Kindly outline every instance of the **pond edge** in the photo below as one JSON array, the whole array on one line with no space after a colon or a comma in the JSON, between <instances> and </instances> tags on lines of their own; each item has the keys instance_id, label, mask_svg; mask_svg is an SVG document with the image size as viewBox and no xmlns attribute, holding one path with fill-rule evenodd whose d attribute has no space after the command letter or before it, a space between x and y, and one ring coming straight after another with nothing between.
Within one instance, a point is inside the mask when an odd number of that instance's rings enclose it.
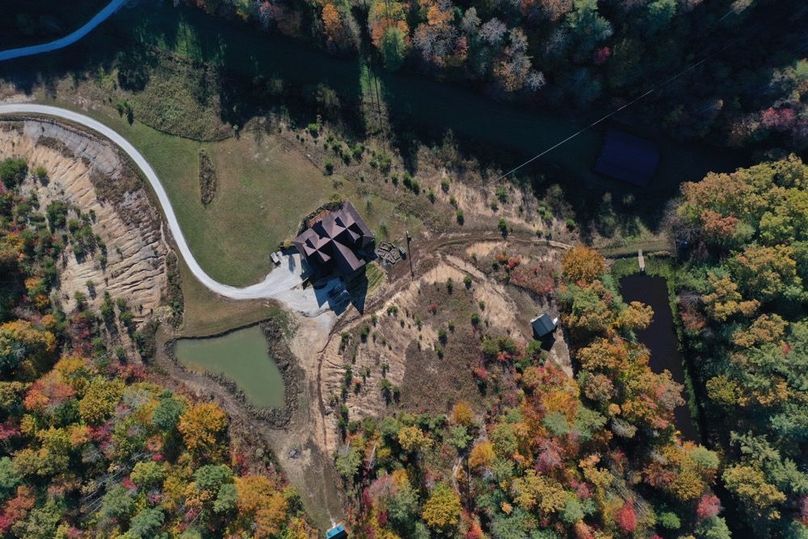
<instances>
[{"instance_id":1,"label":"pond edge","mask_svg":"<svg viewBox=\"0 0 808 539\"><path fill-rule=\"evenodd\" d=\"M300 382L303 377L303 372L296 358L286 343L284 329L273 317L264 320L233 328L210 335L189 337L172 337L165 342L164 349L167 356L175 366L184 372L203 376L222 386L255 419L266 421L272 428L281 429L288 425L299 404ZM259 407L252 403L244 392L233 379L220 373L213 373L203 369L194 371L176 358L175 347L178 340L199 340L223 337L237 331L248 329L256 326L260 327L265 339L268 353L280 371L284 387L284 404L282 408L271 408Z\"/></svg>"}]
</instances>

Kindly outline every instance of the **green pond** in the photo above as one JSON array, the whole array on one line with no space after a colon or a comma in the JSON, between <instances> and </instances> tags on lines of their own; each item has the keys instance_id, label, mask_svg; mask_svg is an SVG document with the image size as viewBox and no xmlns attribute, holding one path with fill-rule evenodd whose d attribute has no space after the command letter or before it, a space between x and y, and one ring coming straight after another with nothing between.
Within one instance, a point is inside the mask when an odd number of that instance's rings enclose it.
<instances>
[{"instance_id":1,"label":"green pond","mask_svg":"<svg viewBox=\"0 0 808 539\"><path fill-rule=\"evenodd\" d=\"M268 352L266 340L260 326L253 327L232 332L222 336L202 339L179 339L175 346L176 357L185 366L191 370L222 374L234 381L254 405L263 408L281 408L284 404L284 383L280 371Z\"/></svg>"}]
</instances>

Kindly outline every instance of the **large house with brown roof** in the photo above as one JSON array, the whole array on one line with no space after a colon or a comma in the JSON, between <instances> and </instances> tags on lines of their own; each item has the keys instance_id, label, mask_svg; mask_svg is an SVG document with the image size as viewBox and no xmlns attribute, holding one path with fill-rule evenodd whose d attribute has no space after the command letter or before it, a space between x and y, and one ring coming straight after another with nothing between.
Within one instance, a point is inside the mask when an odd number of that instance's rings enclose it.
<instances>
[{"instance_id":1,"label":"large house with brown roof","mask_svg":"<svg viewBox=\"0 0 808 539\"><path fill-rule=\"evenodd\" d=\"M368 257L372 252L374 238L369 228L351 203L346 201L336 210L322 212L307 222L307 228L293 240L295 247L312 268L322 273L336 272L345 276L353 274L364 266Z\"/></svg>"}]
</instances>

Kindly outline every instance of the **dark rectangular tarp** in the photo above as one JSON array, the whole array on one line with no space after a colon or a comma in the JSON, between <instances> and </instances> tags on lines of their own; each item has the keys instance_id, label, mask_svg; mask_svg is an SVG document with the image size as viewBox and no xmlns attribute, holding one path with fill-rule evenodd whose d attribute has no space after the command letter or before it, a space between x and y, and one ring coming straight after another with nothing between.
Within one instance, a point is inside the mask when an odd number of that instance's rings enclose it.
<instances>
[{"instance_id":1,"label":"dark rectangular tarp","mask_svg":"<svg viewBox=\"0 0 808 539\"><path fill-rule=\"evenodd\" d=\"M646 186L657 170L660 158L659 152L655 145L649 141L621 131L612 129L607 132L604 143L594 169L597 173L639 186Z\"/></svg>"}]
</instances>

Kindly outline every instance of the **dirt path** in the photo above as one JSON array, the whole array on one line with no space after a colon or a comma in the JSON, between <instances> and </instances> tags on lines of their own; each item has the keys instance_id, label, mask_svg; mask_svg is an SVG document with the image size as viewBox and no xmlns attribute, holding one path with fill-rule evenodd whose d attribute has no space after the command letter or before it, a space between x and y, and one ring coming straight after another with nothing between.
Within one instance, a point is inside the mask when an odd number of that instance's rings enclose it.
<instances>
[{"instance_id":1,"label":"dirt path","mask_svg":"<svg viewBox=\"0 0 808 539\"><path fill-rule=\"evenodd\" d=\"M271 449L283 472L299 493L307 513L315 524L322 529L328 528L332 521L344 519L344 501L339 490L341 480L334 467L331 455L323 452L324 442L319 439L324 430L324 410L313 401L318 400L317 383L309 375L329 333L322 327L322 320L297 316L297 331L288 344L292 352L298 357L299 365L304 374L299 387L298 403L287 426L283 428L274 428L267 423L252 416L227 388L212 381L209 377L180 368L165 352L164 345L171 336L163 334L158 340L157 364L168 379L201 400L215 400L231 418L232 426L240 437L246 440L258 435Z\"/></svg>"}]
</instances>

